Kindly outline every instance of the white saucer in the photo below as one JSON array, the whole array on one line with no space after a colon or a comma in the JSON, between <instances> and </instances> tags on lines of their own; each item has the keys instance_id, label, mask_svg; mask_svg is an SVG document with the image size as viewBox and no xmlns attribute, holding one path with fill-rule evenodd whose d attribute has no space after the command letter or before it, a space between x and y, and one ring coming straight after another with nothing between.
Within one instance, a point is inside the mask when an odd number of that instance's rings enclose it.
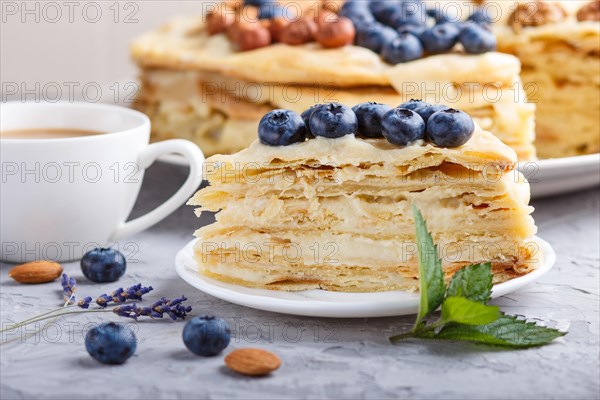
<instances>
[{"instance_id":1,"label":"white saucer","mask_svg":"<svg viewBox=\"0 0 600 400\"><path fill-rule=\"evenodd\" d=\"M211 279L197 272L197 267L193 253L194 239L178 252L175 260L176 270L179 276L191 285L203 292L223 300L255 309L288 314L316 317L349 318L382 317L416 314L418 308L419 298L418 294L398 291L371 293L345 293L320 290L313 290L294 292L289 292L248 288ZM494 285L492 293L492 299L509 293L537 280L551 269L555 262L556 256L551 246L545 240L535 237L530 241L539 247L539 260L537 268L532 272L526 275L501 284Z\"/></svg>"},{"instance_id":2,"label":"white saucer","mask_svg":"<svg viewBox=\"0 0 600 400\"><path fill-rule=\"evenodd\" d=\"M541 198L599 186L600 184L600 153L587 155L525 162L519 163L519 169L528 180L531 187L531 198Z\"/></svg>"}]
</instances>

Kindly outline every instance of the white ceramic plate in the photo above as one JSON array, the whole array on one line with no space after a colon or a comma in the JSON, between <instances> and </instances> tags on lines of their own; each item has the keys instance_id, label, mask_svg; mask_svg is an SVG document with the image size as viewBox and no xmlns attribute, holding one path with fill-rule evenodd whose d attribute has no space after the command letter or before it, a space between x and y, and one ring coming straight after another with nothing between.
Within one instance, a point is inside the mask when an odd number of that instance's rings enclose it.
<instances>
[{"instance_id":1,"label":"white ceramic plate","mask_svg":"<svg viewBox=\"0 0 600 400\"><path fill-rule=\"evenodd\" d=\"M418 294L398 291L371 293L345 293L320 290L313 290L294 292L288 292L248 288L218 281L207 277L199 273L193 255L194 239L180 250L175 259L176 271L180 277L197 289L220 299L248 307L268 311L289 314L316 317L349 318L382 317L415 314L418 310L419 299ZM526 275L501 284L493 285L492 299L514 291L537 280L551 269L555 262L556 256L550 245L539 237L535 237L530 241L539 247L538 265L534 271Z\"/></svg>"},{"instance_id":2,"label":"white ceramic plate","mask_svg":"<svg viewBox=\"0 0 600 400\"><path fill-rule=\"evenodd\" d=\"M600 153L595 154L543 160L519 163L519 170L523 173L530 183L532 198L541 198L596 187L600 185Z\"/></svg>"},{"instance_id":3,"label":"white ceramic plate","mask_svg":"<svg viewBox=\"0 0 600 400\"><path fill-rule=\"evenodd\" d=\"M569 193L574 191L587 189L600 185L600 153L588 155L526 162L519 163L519 169L529 181L531 188L531 197L536 199L556 195ZM160 158L160 160L168 163L180 165L187 165L185 159L178 155L167 155Z\"/></svg>"}]
</instances>

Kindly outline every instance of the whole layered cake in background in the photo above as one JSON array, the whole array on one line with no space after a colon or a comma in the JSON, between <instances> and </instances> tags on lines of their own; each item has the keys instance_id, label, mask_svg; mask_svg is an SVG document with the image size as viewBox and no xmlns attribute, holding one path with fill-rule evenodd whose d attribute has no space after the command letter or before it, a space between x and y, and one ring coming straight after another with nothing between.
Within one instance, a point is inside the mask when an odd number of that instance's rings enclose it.
<instances>
[{"instance_id":1,"label":"whole layered cake in background","mask_svg":"<svg viewBox=\"0 0 600 400\"><path fill-rule=\"evenodd\" d=\"M564 157L600 152L600 1L579 0L559 1L507 1L493 0L484 2L483 8L495 21L493 28L498 40L498 50L515 55L521 60L522 66L521 76L530 100L536 103L536 147L539 158Z\"/></svg>"},{"instance_id":2,"label":"whole layered cake in background","mask_svg":"<svg viewBox=\"0 0 600 400\"><path fill-rule=\"evenodd\" d=\"M142 89L138 99L138 107L151 117L154 140L181 137L197 142L206 154L231 153L247 147L254 139L260 118L269 110L283 108L301 112L314 104L335 101L352 105L373 99L393 107L412 98L419 98L432 103L445 103L468 112L483 129L491 132L515 150L520 160L535 159L534 138L534 105L527 103L519 77L520 63L515 56L495 52L496 40L484 21L474 18L467 22L455 23L418 0L354 1L287 1L247 0L210 3L201 15L177 18L157 30L143 35L132 44L132 55L141 69Z\"/></svg>"},{"instance_id":3,"label":"whole layered cake in background","mask_svg":"<svg viewBox=\"0 0 600 400\"><path fill-rule=\"evenodd\" d=\"M237 154L212 156L206 162L206 176L211 185L199 191L188 203L199 207L198 212L217 212L216 222L198 230L195 251L200 272L215 279L244 286L281 290L320 289L357 292L418 289L418 263L412 205L421 210L439 250L447 280L464 265L481 262L491 262L495 282L502 282L532 271L540 260L537 248L527 241L536 231L529 204L529 185L515 168L516 153L491 134L476 126L468 114L452 108L411 101L393 109L383 104L364 103L351 108L336 103L320 105L307 110L300 115L290 110L274 110L262 117L258 130L259 139Z\"/></svg>"}]
</instances>

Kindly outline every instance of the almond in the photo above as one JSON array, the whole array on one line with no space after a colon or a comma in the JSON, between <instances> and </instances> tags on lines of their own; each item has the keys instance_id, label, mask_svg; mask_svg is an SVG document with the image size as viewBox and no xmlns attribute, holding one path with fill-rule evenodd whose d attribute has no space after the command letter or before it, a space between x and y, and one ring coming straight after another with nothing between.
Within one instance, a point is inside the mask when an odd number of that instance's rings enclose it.
<instances>
[{"instance_id":1,"label":"almond","mask_svg":"<svg viewBox=\"0 0 600 400\"><path fill-rule=\"evenodd\" d=\"M280 358L274 354L265 350L254 348L245 348L232 351L224 359L226 365L235 372L245 375L254 376L260 376L265 375L279 368L281 364Z\"/></svg>"},{"instance_id":2,"label":"almond","mask_svg":"<svg viewBox=\"0 0 600 400\"><path fill-rule=\"evenodd\" d=\"M316 39L324 48L333 48L342 47L353 43L355 36L355 29L352 21L344 17L340 17L334 22L325 22L319 25L319 29L316 35Z\"/></svg>"},{"instance_id":3,"label":"almond","mask_svg":"<svg viewBox=\"0 0 600 400\"><path fill-rule=\"evenodd\" d=\"M33 284L50 282L55 280L62 274L63 270L62 266L56 262L41 260L18 265L11 269L8 274L12 278L18 282L22 283Z\"/></svg>"}]
</instances>

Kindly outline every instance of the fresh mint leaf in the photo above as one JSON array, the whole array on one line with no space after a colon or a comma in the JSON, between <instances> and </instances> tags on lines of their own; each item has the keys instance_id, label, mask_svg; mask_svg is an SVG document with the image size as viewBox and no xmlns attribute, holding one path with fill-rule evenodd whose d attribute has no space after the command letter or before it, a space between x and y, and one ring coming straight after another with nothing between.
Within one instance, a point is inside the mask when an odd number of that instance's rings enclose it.
<instances>
[{"instance_id":1,"label":"fresh mint leaf","mask_svg":"<svg viewBox=\"0 0 600 400\"><path fill-rule=\"evenodd\" d=\"M441 304L444 298L446 289L445 284L441 261L438 255L436 246L428 230L425 222L418 208L413 204L412 208L416 227L416 234L419 262L419 271L420 301L418 315L413 330L418 329L424 317L437 309Z\"/></svg>"},{"instance_id":2,"label":"fresh mint leaf","mask_svg":"<svg viewBox=\"0 0 600 400\"><path fill-rule=\"evenodd\" d=\"M448 297L443 301L442 310L441 321L446 324L452 322L470 325L482 325L490 323L498 319L500 315L499 308L496 306L491 306L470 300L464 297Z\"/></svg>"},{"instance_id":3,"label":"fresh mint leaf","mask_svg":"<svg viewBox=\"0 0 600 400\"><path fill-rule=\"evenodd\" d=\"M463 297L476 302L487 304L490 298L492 283L491 263L473 264L463 268L456 272L450 281L447 292L447 297Z\"/></svg>"},{"instance_id":4,"label":"fresh mint leaf","mask_svg":"<svg viewBox=\"0 0 600 400\"><path fill-rule=\"evenodd\" d=\"M418 336L423 338L456 340L467 341L491 345L511 347L514 348L525 348L539 346L546 344L557 338L565 335L566 333L559 330L538 325L532 322L528 322L515 316L501 315L496 321L483 325L468 325L451 323L447 325L437 333L431 331L425 332Z\"/></svg>"}]
</instances>

